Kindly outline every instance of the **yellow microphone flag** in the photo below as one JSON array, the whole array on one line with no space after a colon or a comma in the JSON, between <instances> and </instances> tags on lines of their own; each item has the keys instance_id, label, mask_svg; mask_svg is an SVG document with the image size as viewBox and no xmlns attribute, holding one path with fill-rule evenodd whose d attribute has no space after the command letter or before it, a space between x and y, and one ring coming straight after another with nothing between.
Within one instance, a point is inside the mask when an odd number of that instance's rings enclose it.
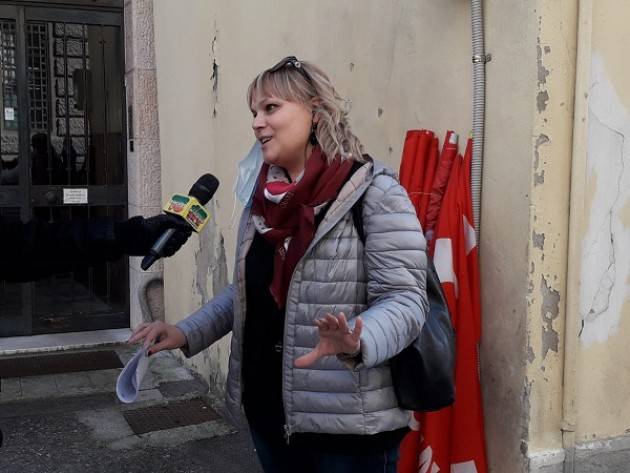
<instances>
[{"instance_id":1,"label":"yellow microphone flag","mask_svg":"<svg viewBox=\"0 0 630 473\"><path fill-rule=\"evenodd\" d=\"M179 194L174 194L165 206L163 210L168 213L180 216L187 221L195 232L200 232L208 221L210 217L205 208L201 205L197 199L191 196Z\"/></svg>"}]
</instances>

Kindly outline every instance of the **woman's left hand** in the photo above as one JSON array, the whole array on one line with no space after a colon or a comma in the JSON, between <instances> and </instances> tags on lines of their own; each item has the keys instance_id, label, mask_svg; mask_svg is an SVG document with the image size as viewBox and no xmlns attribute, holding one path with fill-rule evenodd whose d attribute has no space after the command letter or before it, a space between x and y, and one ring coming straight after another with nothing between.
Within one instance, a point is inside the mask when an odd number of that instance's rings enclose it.
<instances>
[{"instance_id":1,"label":"woman's left hand","mask_svg":"<svg viewBox=\"0 0 630 473\"><path fill-rule=\"evenodd\" d=\"M298 368L305 368L310 366L321 358L325 356L337 355L341 353L354 353L360 351L360 337L362 329L362 321L360 317L356 318L354 330L350 330L345 315L342 311L339 315L334 315L329 313L323 318L315 320L315 325L318 326L320 339L314 350L296 359L294 364Z\"/></svg>"}]
</instances>

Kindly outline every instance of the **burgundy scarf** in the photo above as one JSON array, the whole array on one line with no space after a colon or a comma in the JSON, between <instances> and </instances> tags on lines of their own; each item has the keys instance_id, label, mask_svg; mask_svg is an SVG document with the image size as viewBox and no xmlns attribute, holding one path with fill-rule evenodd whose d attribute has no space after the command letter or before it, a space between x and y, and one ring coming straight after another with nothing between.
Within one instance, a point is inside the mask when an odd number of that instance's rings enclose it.
<instances>
[{"instance_id":1,"label":"burgundy scarf","mask_svg":"<svg viewBox=\"0 0 630 473\"><path fill-rule=\"evenodd\" d=\"M273 165L263 164L259 177L258 186L253 198L253 220L257 231L268 241L274 245L274 271L270 291L279 308L285 307L289 283L294 269L313 239L316 231L315 218L338 194L341 187L345 182L352 168L352 160L337 157L329 165L327 159L320 147L316 145L301 176L294 182L290 182L283 168Z\"/></svg>"}]
</instances>

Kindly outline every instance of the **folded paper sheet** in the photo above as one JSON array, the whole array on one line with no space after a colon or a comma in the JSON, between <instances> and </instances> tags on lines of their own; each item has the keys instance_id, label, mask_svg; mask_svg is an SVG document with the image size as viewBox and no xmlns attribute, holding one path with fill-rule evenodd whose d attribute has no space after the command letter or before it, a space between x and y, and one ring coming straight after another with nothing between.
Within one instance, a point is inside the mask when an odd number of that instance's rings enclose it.
<instances>
[{"instance_id":1,"label":"folded paper sheet","mask_svg":"<svg viewBox=\"0 0 630 473\"><path fill-rule=\"evenodd\" d=\"M147 370L150 361L145 348L141 348L127 363L117 379L116 390L118 398L125 403L130 403L136 400L142 380Z\"/></svg>"}]
</instances>

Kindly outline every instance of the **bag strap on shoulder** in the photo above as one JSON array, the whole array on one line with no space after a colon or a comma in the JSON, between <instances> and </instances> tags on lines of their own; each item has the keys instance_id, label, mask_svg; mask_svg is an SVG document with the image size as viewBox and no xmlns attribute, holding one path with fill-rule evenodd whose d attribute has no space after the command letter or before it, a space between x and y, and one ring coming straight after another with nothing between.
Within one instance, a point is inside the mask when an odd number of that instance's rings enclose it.
<instances>
[{"instance_id":1,"label":"bag strap on shoulder","mask_svg":"<svg viewBox=\"0 0 630 473\"><path fill-rule=\"evenodd\" d=\"M363 244L365 244L365 232L363 224L363 204L365 193L363 193L357 201L353 205L351 209L353 221L355 227L358 233L360 239Z\"/></svg>"}]
</instances>

